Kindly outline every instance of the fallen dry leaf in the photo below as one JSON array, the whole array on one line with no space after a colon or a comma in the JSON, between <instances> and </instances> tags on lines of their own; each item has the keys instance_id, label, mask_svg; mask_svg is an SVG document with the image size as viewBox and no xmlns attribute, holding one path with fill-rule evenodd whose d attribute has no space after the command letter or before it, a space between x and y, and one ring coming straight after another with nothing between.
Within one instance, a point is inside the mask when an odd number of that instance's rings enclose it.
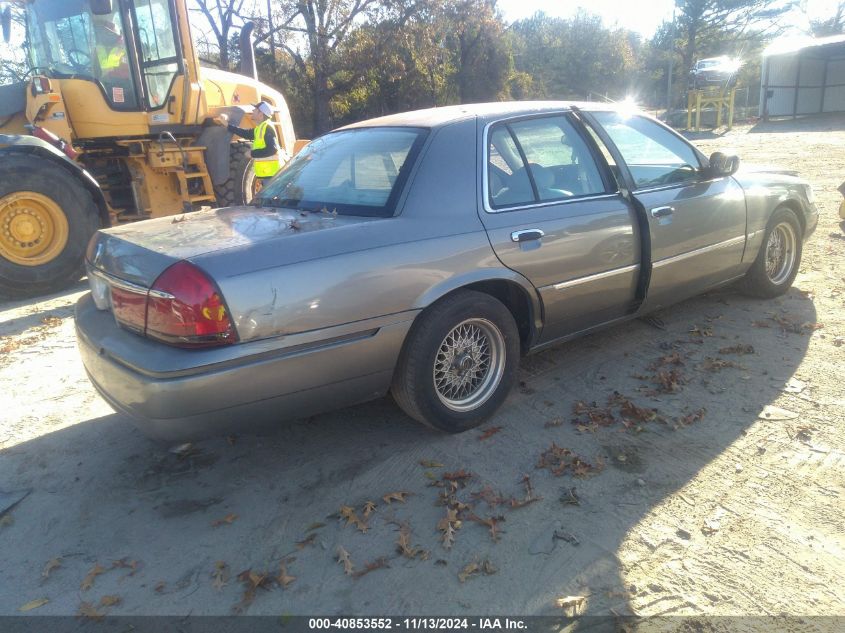
<instances>
[{"instance_id":1,"label":"fallen dry leaf","mask_svg":"<svg viewBox=\"0 0 845 633\"><path fill-rule=\"evenodd\" d=\"M741 355L754 354L755 352L754 347L749 344L737 344L737 345L726 347L720 348L718 352L720 354L734 354Z\"/></svg>"},{"instance_id":2,"label":"fallen dry leaf","mask_svg":"<svg viewBox=\"0 0 845 633\"><path fill-rule=\"evenodd\" d=\"M139 564L137 560L130 559L127 557L117 560L113 560L111 569L129 569L131 570L128 576L133 576L138 569Z\"/></svg>"},{"instance_id":3,"label":"fallen dry leaf","mask_svg":"<svg viewBox=\"0 0 845 633\"><path fill-rule=\"evenodd\" d=\"M441 519L437 525L437 529L442 532L442 540L443 546L447 549L451 548L455 539L455 531L460 528L461 522L457 517L457 510L455 509L447 508L446 517Z\"/></svg>"},{"instance_id":4,"label":"fallen dry leaf","mask_svg":"<svg viewBox=\"0 0 845 633\"><path fill-rule=\"evenodd\" d=\"M100 600L100 606L105 607L109 607L117 605L122 602L122 597L115 595L104 595Z\"/></svg>"},{"instance_id":5,"label":"fallen dry leaf","mask_svg":"<svg viewBox=\"0 0 845 633\"><path fill-rule=\"evenodd\" d=\"M743 366L731 360L718 358L706 357L701 365L702 369L711 372L721 371L722 369L729 368L738 368L743 369Z\"/></svg>"},{"instance_id":6,"label":"fallen dry leaf","mask_svg":"<svg viewBox=\"0 0 845 633\"><path fill-rule=\"evenodd\" d=\"M543 452L540 457L536 468L547 468L556 476L560 476L569 470L574 476L584 477L601 472L603 465L597 461L596 465L591 464L567 448L557 446L553 441L550 448Z\"/></svg>"},{"instance_id":7,"label":"fallen dry leaf","mask_svg":"<svg viewBox=\"0 0 845 633\"><path fill-rule=\"evenodd\" d=\"M266 572L258 572L248 569L238 575L238 578L242 583L244 587L244 592L240 602L233 606L234 611L240 613L244 611L253 603L259 588L266 590L270 590L276 579Z\"/></svg>"},{"instance_id":8,"label":"fallen dry leaf","mask_svg":"<svg viewBox=\"0 0 845 633\"><path fill-rule=\"evenodd\" d=\"M566 505L580 505L580 499L577 494L575 487L565 488L559 500Z\"/></svg>"},{"instance_id":9,"label":"fallen dry leaf","mask_svg":"<svg viewBox=\"0 0 845 633\"><path fill-rule=\"evenodd\" d=\"M306 547L313 546L317 537L317 533L313 531L309 536L302 540L295 543L297 548L301 550Z\"/></svg>"},{"instance_id":10,"label":"fallen dry leaf","mask_svg":"<svg viewBox=\"0 0 845 633\"><path fill-rule=\"evenodd\" d=\"M80 588L83 591L90 589L93 585L96 577L106 572L106 568L103 567L98 564L94 564L96 565L90 570L81 583Z\"/></svg>"},{"instance_id":11,"label":"fallen dry leaf","mask_svg":"<svg viewBox=\"0 0 845 633\"><path fill-rule=\"evenodd\" d=\"M688 426L703 419L706 413L706 408L702 408L697 411L683 416L679 418L676 418L676 429L684 426Z\"/></svg>"},{"instance_id":12,"label":"fallen dry leaf","mask_svg":"<svg viewBox=\"0 0 845 633\"><path fill-rule=\"evenodd\" d=\"M445 465L436 461L430 460L420 460L419 464L426 468L433 468L431 469L441 468Z\"/></svg>"},{"instance_id":13,"label":"fallen dry leaf","mask_svg":"<svg viewBox=\"0 0 845 633\"><path fill-rule=\"evenodd\" d=\"M481 573L485 575L491 575L497 573L498 569L488 560L486 559L480 562L474 561L466 565L458 575L460 582L463 583L472 576Z\"/></svg>"},{"instance_id":14,"label":"fallen dry leaf","mask_svg":"<svg viewBox=\"0 0 845 633\"><path fill-rule=\"evenodd\" d=\"M713 337L713 332L712 328L707 327L703 328L699 328L699 326L695 325L689 330L690 334L695 337Z\"/></svg>"},{"instance_id":15,"label":"fallen dry leaf","mask_svg":"<svg viewBox=\"0 0 845 633\"><path fill-rule=\"evenodd\" d=\"M215 564L215 568L212 574L213 581L212 584L213 588L219 591L228 584L230 576L230 571L228 565L223 561L217 561Z\"/></svg>"},{"instance_id":16,"label":"fallen dry leaf","mask_svg":"<svg viewBox=\"0 0 845 633\"><path fill-rule=\"evenodd\" d=\"M581 614L586 601L586 598L582 596L566 596L555 600L555 604L558 608L562 609L567 617L574 617Z\"/></svg>"},{"instance_id":17,"label":"fallen dry leaf","mask_svg":"<svg viewBox=\"0 0 845 633\"><path fill-rule=\"evenodd\" d=\"M473 475L465 470L461 469L454 472L447 472L442 475L442 479L445 481L465 483L465 482L473 477Z\"/></svg>"},{"instance_id":18,"label":"fallen dry leaf","mask_svg":"<svg viewBox=\"0 0 845 633\"><path fill-rule=\"evenodd\" d=\"M49 603L49 599L45 598L39 598L41 599L36 599L29 602L20 607L19 610L21 612L27 612L36 609Z\"/></svg>"},{"instance_id":19,"label":"fallen dry leaf","mask_svg":"<svg viewBox=\"0 0 845 633\"><path fill-rule=\"evenodd\" d=\"M77 616L93 620L101 620L104 616L104 614L99 612L91 603L87 602L82 602L78 608Z\"/></svg>"},{"instance_id":20,"label":"fallen dry leaf","mask_svg":"<svg viewBox=\"0 0 845 633\"><path fill-rule=\"evenodd\" d=\"M353 507L349 506L342 506L339 511L339 514L342 519L346 519L346 525L353 525L362 532L366 533L369 528L368 524L357 516Z\"/></svg>"},{"instance_id":21,"label":"fallen dry leaf","mask_svg":"<svg viewBox=\"0 0 845 633\"><path fill-rule=\"evenodd\" d=\"M276 579L283 589L287 587L296 580L296 577L291 576L288 572L287 565L293 562L294 558L288 558L280 561L279 565L280 569L279 573Z\"/></svg>"},{"instance_id":22,"label":"fallen dry leaf","mask_svg":"<svg viewBox=\"0 0 845 633\"><path fill-rule=\"evenodd\" d=\"M392 492L385 495L381 498L385 501L384 502L390 505L392 501L397 501L403 503L406 501L405 497L411 494L407 492L399 491L401 492Z\"/></svg>"},{"instance_id":23,"label":"fallen dry leaf","mask_svg":"<svg viewBox=\"0 0 845 633\"><path fill-rule=\"evenodd\" d=\"M474 514L470 514L467 519L481 524L486 526L493 542L498 542L500 537L498 524L506 519L502 516L494 516L484 519Z\"/></svg>"},{"instance_id":24,"label":"fallen dry leaf","mask_svg":"<svg viewBox=\"0 0 845 633\"><path fill-rule=\"evenodd\" d=\"M50 577L51 573L62 565L62 560L59 556L58 558L54 558L47 562L42 572L42 578L46 579Z\"/></svg>"},{"instance_id":25,"label":"fallen dry leaf","mask_svg":"<svg viewBox=\"0 0 845 633\"><path fill-rule=\"evenodd\" d=\"M238 518L238 514L231 513L220 519L216 520L211 523L211 527L218 527L225 524L232 524Z\"/></svg>"},{"instance_id":26,"label":"fallen dry leaf","mask_svg":"<svg viewBox=\"0 0 845 633\"><path fill-rule=\"evenodd\" d=\"M364 506L363 510L363 514L365 518L369 517L376 509L376 504L372 501L367 501Z\"/></svg>"},{"instance_id":27,"label":"fallen dry leaf","mask_svg":"<svg viewBox=\"0 0 845 633\"><path fill-rule=\"evenodd\" d=\"M337 560L344 566L344 570L347 575L352 575L354 570L354 566L351 560L350 555L342 546L338 546L336 553Z\"/></svg>"},{"instance_id":28,"label":"fallen dry leaf","mask_svg":"<svg viewBox=\"0 0 845 633\"><path fill-rule=\"evenodd\" d=\"M155 584L154 589L154 591L159 594L163 593L166 588L166 582L164 581L159 581Z\"/></svg>"},{"instance_id":29,"label":"fallen dry leaf","mask_svg":"<svg viewBox=\"0 0 845 633\"><path fill-rule=\"evenodd\" d=\"M374 561L366 564L364 569L358 571L353 573L352 576L357 579L375 570L379 569L383 569L390 568L386 558L380 557Z\"/></svg>"},{"instance_id":30,"label":"fallen dry leaf","mask_svg":"<svg viewBox=\"0 0 845 633\"><path fill-rule=\"evenodd\" d=\"M487 429L477 438L481 441L488 439L497 433L501 431L503 427L499 426L495 426Z\"/></svg>"}]
</instances>

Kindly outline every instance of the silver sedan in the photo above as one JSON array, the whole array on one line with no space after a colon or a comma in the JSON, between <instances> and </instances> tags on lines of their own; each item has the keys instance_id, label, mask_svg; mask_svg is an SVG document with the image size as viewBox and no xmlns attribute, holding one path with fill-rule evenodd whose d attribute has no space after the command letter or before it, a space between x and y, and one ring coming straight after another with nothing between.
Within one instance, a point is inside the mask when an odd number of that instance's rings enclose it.
<instances>
[{"instance_id":1,"label":"silver sedan","mask_svg":"<svg viewBox=\"0 0 845 633\"><path fill-rule=\"evenodd\" d=\"M388 116L339 129L310 143L269 183L251 206L210 210L99 231L86 255L92 292L79 300L76 320L80 352L92 382L109 403L132 418L150 436L171 440L246 429L255 422L290 419L391 394L409 416L445 432L460 432L478 425L496 413L514 383L519 356L646 313L723 284L740 281L747 293L771 298L788 290L797 272L803 243L816 227L818 214L809 184L792 174L739 169L738 158L717 153L708 158L671 129L640 112L587 103L537 102L446 107Z\"/></svg>"}]
</instances>

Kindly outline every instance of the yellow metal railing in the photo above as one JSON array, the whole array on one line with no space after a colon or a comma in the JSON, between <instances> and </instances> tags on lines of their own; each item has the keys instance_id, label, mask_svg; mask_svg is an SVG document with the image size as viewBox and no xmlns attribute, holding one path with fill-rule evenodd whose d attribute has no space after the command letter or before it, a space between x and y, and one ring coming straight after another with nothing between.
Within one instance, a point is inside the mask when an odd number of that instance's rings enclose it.
<instances>
[{"instance_id":1,"label":"yellow metal railing","mask_svg":"<svg viewBox=\"0 0 845 633\"><path fill-rule=\"evenodd\" d=\"M724 89L717 87L705 89L687 91L687 122L686 129L692 129L693 112L695 117L695 132L700 131L701 112L702 108L712 105L716 110L716 128L721 127L722 123L723 109L727 109L727 129L732 129L736 88Z\"/></svg>"}]
</instances>

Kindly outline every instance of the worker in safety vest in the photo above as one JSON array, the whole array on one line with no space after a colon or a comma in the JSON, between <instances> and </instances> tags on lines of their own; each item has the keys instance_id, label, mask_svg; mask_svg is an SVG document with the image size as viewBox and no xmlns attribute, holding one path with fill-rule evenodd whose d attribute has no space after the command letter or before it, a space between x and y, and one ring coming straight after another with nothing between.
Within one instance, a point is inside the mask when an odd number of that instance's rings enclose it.
<instances>
[{"instance_id":1,"label":"worker in safety vest","mask_svg":"<svg viewBox=\"0 0 845 633\"><path fill-rule=\"evenodd\" d=\"M94 21L96 42L95 51L97 60L101 73L121 78L129 79L129 68L125 43L118 26L109 16Z\"/></svg>"},{"instance_id":2,"label":"worker in safety vest","mask_svg":"<svg viewBox=\"0 0 845 633\"><path fill-rule=\"evenodd\" d=\"M252 141L252 150L251 154L254 161L255 176L263 184L266 180L275 176L281 167L280 150L274 128L270 121L273 111L272 107L266 102L262 101L254 106L251 118L256 127L249 129L241 128L231 124L227 125L228 132ZM215 122L226 124L228 120L224 113L215 118Z\"/></svg>"},{"instance_id":3,"label":"worker in safety vest","mask_svg":"<svg viewBox=\"0 0 845 633\"><path fill-rule=\"evenodd\" d=\"M131 105L134 100L134 90L132 86L125 42L119 27L112 17L107 15L102 17L95 16L94 22L96 64L99 70L99 77L113 103Z\"/></svg>"}]
</instances>

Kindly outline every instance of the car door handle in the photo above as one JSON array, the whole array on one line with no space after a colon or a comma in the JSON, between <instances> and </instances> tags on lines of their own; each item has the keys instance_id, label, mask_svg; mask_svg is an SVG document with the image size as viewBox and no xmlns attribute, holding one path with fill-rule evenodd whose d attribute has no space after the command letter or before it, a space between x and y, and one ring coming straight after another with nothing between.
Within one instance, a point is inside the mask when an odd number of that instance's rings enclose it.
<instances>
[{"instance_id":1,"label":"car door handle","mask_svg":"<svg viewBox=\"0 0 845 633\"><path fill-rule=\"evenodd\" d=\"M662 207L658 207L651 209L650 213L653 218L657 219L669 216L673 214L675 210L674 207L668 206L664 206Z\"/></svg>"},{"instance_id":2,"label":"car door handle","mask_svg":"<svg viewBox=\"0 0 845 633\"><path fill-rule=\"evenodd\" d=\"M511 238L513 242L523 242L533 240L537 240L543 237L545 234L542 230L534 228L525 230L515 231L511 233Z\"/></svg>"}]
</instances>

